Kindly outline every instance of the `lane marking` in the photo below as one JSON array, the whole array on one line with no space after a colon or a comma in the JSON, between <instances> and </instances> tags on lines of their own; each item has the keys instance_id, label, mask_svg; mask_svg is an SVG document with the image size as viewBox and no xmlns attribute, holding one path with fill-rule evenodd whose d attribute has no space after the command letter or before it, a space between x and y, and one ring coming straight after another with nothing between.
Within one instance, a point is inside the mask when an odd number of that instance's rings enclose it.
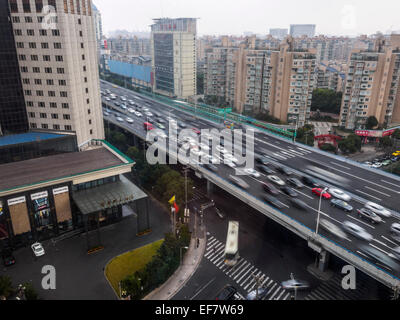
<instances>
[{"instance_id":1,"label":"lane marking","mask_svg":"<svg viewBox=\"0 0 400 320\"><path fill-rule=\"evenodd\" d=\"M391 243L395 245L396 246L398 246L398 244L393 241L389 239L384 236L381 235L382 238Z\"/></svg>"},{"instance_id":2,"label":"lane marking","mask_svg":"<svg viewBox=\"0 0 400 320\"><path fill-rule=\"evenodd\" d=\"M374 239L372 240L390 249L393 249L384 243L376 239Z\"/></svg>"},{"instance_id":3,"label":"lane marking","mask_svg":"<svg viewBox=\"0 0 400 320\"><path fill-rule=\"evenodd\" d=\"M384 193L380 191L374 189L367 186L365 186L365 188L370 190L381 194L388 197L392 197L391 196Z\"/></svg>"},{"instance_id":4,"label":"lane marking","mask_svg":"<svg viewBox=\"0 0 400 320\"><path fill-rule=\"evenodd\" d=\"M389 255L389 253L370 243L369 245L382 252L388 255Z\"/></svg>"},{"instance_id":5,"label":"lane marking","mask_svg":"<svg viewBox=\"0 0 400 320\"><path fill-rule=\"evenodd\" d=\"M192 300L199 294L208 286L214 281L215 281L216 277L215 277L211 280L204 286L191 298L189 299Z\"/></svg>"},{"instance_id":6,"label":"lane marking","mask_svg":"<svg viewBox=\"0 0 400 320\"><path fill-rule=\"evenodd\" d=\"M298 190L295 191L305 196L306 197L307 197L312 200L314 200L314 198L306 194L305 194L302 192Z\"/></svg>"},{"instance_id":7,"label":"lane marking","mask_svg":"<svg viewBox=\"0 0 400 320\"><path fill-rule=\"evenodd\" d=\"M351 170L351 168L338 164L334 162L330 161L330 163L340 167L344 168L348 170Z\"/></svg>"},{"instance_id":8,"label":"lane marking","mask_svg":"<svg viewBox=\"0 0 400 320\"><path fill-rule=\"evenodd\" d=\"M371 197L376 199L380 201L382 201L382 199L376 197L366 193L362 191L357 189L356 191L357 191L363 194Z\"/></svg>"},{"instance_id":9,"label":"lane marking","mask_svg":"<svg viewBox=\"0 0 400 320\"><path fill-rule=\"evenodd\" d=\"M397 184L397 185L393 183L383 180L381 180L382 182L393 185L393 186L398 187L400 186L400 184Z\"/></svg>"},{"instance_id":10,"label":"lane marking","mask_svg":"<svg viewBox=\"0 0 400 320\"><path fill-rule=\"evenodd\" d=\"M356 218L351 216L352 215L348 215L348 217L353 219L369 227L373 229L375 229L375 227L370 225L367 223Z\"/></svg>"}]
</instances>

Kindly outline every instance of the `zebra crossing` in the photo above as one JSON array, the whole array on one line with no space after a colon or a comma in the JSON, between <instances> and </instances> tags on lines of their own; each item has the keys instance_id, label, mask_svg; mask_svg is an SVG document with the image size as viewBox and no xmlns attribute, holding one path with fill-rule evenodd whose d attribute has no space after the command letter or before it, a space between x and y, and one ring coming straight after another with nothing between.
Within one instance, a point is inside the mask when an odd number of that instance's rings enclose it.
<instances>
[{"instance_id":1,"label":"zebra crossing","mask_svg":"<svg viewBox=\"0 0 400 320\"><path fill-rule=\"evenodd\" d=\"M369 295L367 286L361 282L357 282L355 290L344 290L341 285L342 279L341 275L335 275L331 279L327 281L322 283L319 287L309 293L305 298L305 300L366 300Z\"/></svg>"},{"instance_id":2,"label":"zebra crossing","mask_svg":"<svg viewBox=\"0 0 400 320\"><path fill-rule=\"evenodd\" d=\"M257 279L258 278L260 282L259 290L264 289L264 292L261 296L261 300L286 300L290 297L290 293L281 287L279 283L276 282L265 274L260 270L245 259L241 257L233 268L224 264L224 258L225 244L216 239L213 235L207 239L206 250L204 256L206 258L229 277L247 294L256 289Z\"/></svg>"},{"instance_id":3,"label":"zebra crossing","mask_svg":"<svg viewBox=\"0 0 400 320\"><path fill-rule=\"evenodd\" d=\"M206 195L200 192L200 191L196 189L195 188L193 192L193 196L192 198L189 202L189 203L193 201L202 200L200 199L206 198Z\"/></svg>"}]
</instances>

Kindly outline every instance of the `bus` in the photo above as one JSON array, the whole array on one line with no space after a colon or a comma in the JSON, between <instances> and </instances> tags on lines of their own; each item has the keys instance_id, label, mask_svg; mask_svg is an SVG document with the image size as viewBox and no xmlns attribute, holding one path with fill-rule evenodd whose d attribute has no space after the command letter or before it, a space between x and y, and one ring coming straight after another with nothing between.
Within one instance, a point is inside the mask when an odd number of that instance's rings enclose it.
<instances>
[{"instance_id":1,"label":"bus","mask_svg":"<svg viewBox=\"0 0 400 320\"><path fill-rule=\"evenodd\" d=\"M238 244L239 230L239 222L237 221L229 221L227 238L226 242L225 251L225 258L224 263L228 266L234 266L238 261L240 257L239 256Z\"/></svg>"}]
</instances>

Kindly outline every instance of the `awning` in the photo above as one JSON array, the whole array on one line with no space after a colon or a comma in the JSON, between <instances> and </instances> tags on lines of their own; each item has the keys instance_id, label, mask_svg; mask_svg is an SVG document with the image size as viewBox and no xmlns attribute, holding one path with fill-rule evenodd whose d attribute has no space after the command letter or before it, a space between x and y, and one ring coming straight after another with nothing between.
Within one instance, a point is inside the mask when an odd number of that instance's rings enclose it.
<instances>
[{"instance_id":1,"label":"awning","mask_svg":"<svg viewBox=\"0 0 400 320\"><path fill-rule=\"evenodd\" d=\"M104 185L91 189L73 192L72 198L78 207L81 213L85 215L101 211L106 209L136 201L142 199L147 198L147 195L140 189L121 174L120 181Z\"/></svg>"}]
</instances>

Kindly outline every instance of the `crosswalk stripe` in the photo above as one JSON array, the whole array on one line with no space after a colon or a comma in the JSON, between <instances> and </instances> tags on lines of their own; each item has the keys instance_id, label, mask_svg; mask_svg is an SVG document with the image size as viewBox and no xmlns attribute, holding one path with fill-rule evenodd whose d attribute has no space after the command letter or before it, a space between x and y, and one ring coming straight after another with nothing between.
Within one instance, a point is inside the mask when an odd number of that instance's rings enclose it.
<instances>
[{"instance_id":1,"label":"crosswalk stripe","mask_svg":"<svg viewBox=\"0 0 400 320\"><path fill-rule=\"evenodd\" d=\"M206 248L207 252L208 254L210 250L216 248L221 247L219 246L223 245L222 243L217 241L218 242L214 242L212 243Z\"/></svg>"},{"instance_id":2,"label":"crosswalk stripe","mask_svg":"<svg viewBox=\"0 0 400 320\"><path fill-rule=\"evenodd\" d=\"M217 240L218 239L213 239L213 240L208 242L207 245L206 251L207 250L208 251L213 245Z\"/></svg>"},{"instance_id":3,"label":"crosswalk stripe","mask_svg":"<svg viewBox=\"0 0 400 320\"><path fill-rule=\"evenodd\" d=\"M281 295L277 296L275 300L279 300L282 295L287 291L283 290L280 294Z\"/></svg>"},{"instance_id":4,"label":"crosswalk stripe","mask_svg":"<svg viewBox=\"0 0 400 320\"><path fill-rule=\"evenodd\" d=\"M226 271L226 275L230 275L233 274L243 267L247 262L245 259L241 258L240 258L239 262L231 269L228 271Z\"/></svg>"},{"instance_id":5,"label":"crosswalk stripe","mask_svg":"<svg viewBox=\"0 0 400 320\"><path fill-rule=\"evenodd\" d=\"M269 298L269 300L273 300L274 296L282 289L279 285L276 291L275 291L273 295Z\"/></svg>"},{"instance_id":6,"label":"crosswalk stripe","mask_svg":"<svg viewBox=\"0 0 400 320\"><path fill-rule=\"evenodd\" d=\"M243 286L246 281L251 278L253 273L258 271L257 267L256 269L251 272L249 271L250 272L246 273L247 274L245 275L250 274L242 281L243 282L238 285Z\"/></svg>"},{"instance_id":7,"label":"crosswalk stripe","mask_svg":"<svg viewBox=\"0 0 400 320\"><path fill-rule=\"evenodd\" d=\"M249 270L250 267L250 270L252 266L250 262L246 262L248 263L246 264L245 265L240 271L240 272L235 275L233 279L236 280L236 278L237 278L244 272ZM236 273L232 273L232 275L230 276L232 276Z\"/></svg>"},{"instance_id":8,"label":"crosswalk stripe","mask_svg":"<svg viewBox=\"0 0 400 320\"><path fill-rule=\"evenodd\" d=\"M285 300L290 296L290 293L286 293L288 294L282 299Z\"/></svg>"},{"instance_id":9,"label":"crosswalk stripe","mask_svg":"<svg viewBox=\"0 0 400 320\"><path fill-rule=\"evenodd\" d=\"M251 280L246 286L245 288L244 286L244 290L248 290L247 289L254 281L254 284L256 284L255 277L257 277L261 274L261 272L260 270L257 274L256 273L254 278L254 275ZM253 286L252 284L251 288Z\"/></svg>"},{"instance_id":10,"label":"crosswalk stripe","mask_svg":"<svg viewBox=\"0 0 400 320\"><path fill-rule=\"evenodd\" d=\"M213 256L219 254L217 253L225 249L224 246L221 246L219 245L215 247L215 251L214 249L209 251L205 256L206 258L211 259Z\"/></svg>"},{"instance_id":11,"label":"crosswalk stripe","mask_svg":"<svg viewBox=\"0 0 400 320\"><path fill-rule=\"evenodd\" d=\"M248 274L246 273L249 272L254 268L256 268L250 264L249 265L251 266L250 269L247 269L246 267L245 271L248 271L244 273L243 274L236 282L240 285L240 281Z\"/></svg>"},{"instance_id":12,"label":"crosswalk stripe","mask_svg":"<svg viewBox=\"0 0 400 320\"><path fill-rule=\"evenodd\" d=\"M218 250L216 254L211 258L210 259L210 260L213 264L214 262L224 256L222 254L222 256L220 255L224 252L225 248L220 248L222 249Z\"/></svg>"},{"instance_id":13,"label":"crosswalk stripe","mask_svg":"<svg viewBox=\"0 0 400 320\"><path fill-rule=\"evenodd\" d=\"M272 292L272 290L276 287L277 283L274 283L272 287L270 289L265 296L265 300L266 299L268 295Z\"/></svg>"},{"instance_id":14,"label":"crosswalk stripe","mask_svg":"<svg viewBox=\"0 0 400 320\"><path fill-rule=\"evenodd\" d=\"M249 287L248 292L249 292L253 291L256 287L257 283L255 280L254 283ZM264 276L265 278L265 275L263 274L259 276ZM260 272L261 274L261 271Z\"/></svg>"}]
</instances>

